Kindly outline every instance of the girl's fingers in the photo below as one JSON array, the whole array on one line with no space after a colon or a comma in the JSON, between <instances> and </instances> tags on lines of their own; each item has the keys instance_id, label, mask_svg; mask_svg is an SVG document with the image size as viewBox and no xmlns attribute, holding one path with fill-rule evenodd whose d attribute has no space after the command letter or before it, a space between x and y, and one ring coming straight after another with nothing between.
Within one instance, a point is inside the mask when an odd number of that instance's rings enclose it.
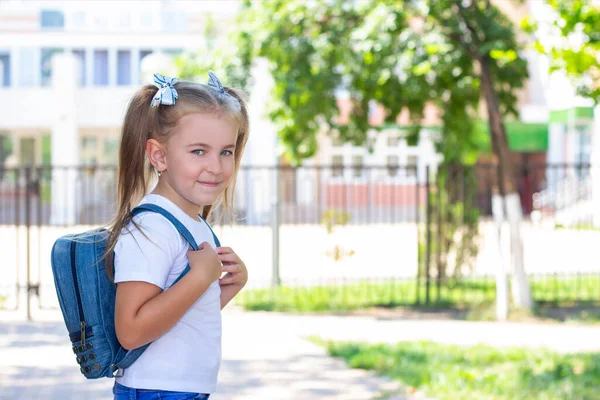
<instances>
[{"instance_id":1,"label":"girl's fingers","mask_svg":"<svg viewBox=\"0 0 600 400\"><path fill-rule=\"evenodd\" d=\"M223 254L230 253L234 253L234 251L229 247L217 247L216 250L217 254Z\"/></svg>"},{"instance_id":2,"label":"girl's fingers","mask_svg":"<svg viewBox=\"0 0 600 400\"><path fill-rule=\"evenodd\" d=\"M218 254L219 259L223 262L228 262L239 263L239 259L240 260L238 255L234 253L229 253L225 254Z\"/></svg>"},{"instance_id":3,"label":"girl's fingers","mask_svg":"<svg viewBox=\"0 0 600 400\"><path fill-rule=\"evenodd\" d=\"M219 282L220 285L227 285L236 283L238 280L239 279L235 276L233 275L226 275L226 276L220 279Z\"/></svg>"},{"instance_id":4,"label":"girl's fingers","mask_svg":"<svg viewBox=\"0 0 600 400\"><path fill-rule=\"evenodd\" d=\"M225 265L225 263L222 268L222 271L225 272L233 273L237 273L241 272L241 266L238 264L229 264Z\"/></svg>"}]
</instances>

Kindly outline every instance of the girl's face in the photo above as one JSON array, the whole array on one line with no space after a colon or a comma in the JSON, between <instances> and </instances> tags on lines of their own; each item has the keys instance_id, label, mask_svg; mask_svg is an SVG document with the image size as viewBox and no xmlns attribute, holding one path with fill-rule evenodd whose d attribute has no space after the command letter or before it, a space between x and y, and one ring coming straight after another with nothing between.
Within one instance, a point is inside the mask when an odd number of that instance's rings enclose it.
<instances>
[{"instance_id":1,"label":"girl's face","mask_svg":"<svg viewBox=\"0 0 600 400\"><path fill-rule=\"evenodd\" d=\"M164 150L164 162L166 169L159 180L155 193L164 195L176 204L189 215L196 219L201 206L213 204L229 184L235 170L234 155L238 129L237 125L227 115L203 114L196 113L183 116L179 121L174 132L167 141Z\"/></svg>"}]
</instances>

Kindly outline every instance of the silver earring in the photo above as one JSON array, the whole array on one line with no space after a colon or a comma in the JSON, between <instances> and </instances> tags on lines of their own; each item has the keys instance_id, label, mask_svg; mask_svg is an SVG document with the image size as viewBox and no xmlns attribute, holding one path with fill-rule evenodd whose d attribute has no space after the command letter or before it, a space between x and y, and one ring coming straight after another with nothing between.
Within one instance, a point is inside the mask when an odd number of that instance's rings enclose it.
<instances>
[{"instance_id":1,"label":"silver earring","mask_svg":"<svg viewBox=\"0 0 600 400\"><path fill-rule=\"evenodd\" d=\"M162 173L162 171L157 171L157 174L159 178L161 177Z\"/></svg>"}]
</instances>

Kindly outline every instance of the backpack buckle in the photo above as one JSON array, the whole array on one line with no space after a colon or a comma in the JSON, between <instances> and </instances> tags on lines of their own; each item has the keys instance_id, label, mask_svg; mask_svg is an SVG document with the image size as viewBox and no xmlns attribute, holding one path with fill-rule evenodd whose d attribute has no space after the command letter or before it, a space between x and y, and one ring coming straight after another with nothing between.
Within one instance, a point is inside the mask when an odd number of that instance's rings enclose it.
<instances>
[{"instance_id":1,"label":"backpack buckle","mask_svg":"<svg viewBox=\"0 0 600 400\"><path fill-rule=\"evenodd\" d=\"M115 365L113 365L113 377L115 378L119 378L124 376L124 372L125 370L121 368L119 368Z\"/></svg>"}]
</instances>

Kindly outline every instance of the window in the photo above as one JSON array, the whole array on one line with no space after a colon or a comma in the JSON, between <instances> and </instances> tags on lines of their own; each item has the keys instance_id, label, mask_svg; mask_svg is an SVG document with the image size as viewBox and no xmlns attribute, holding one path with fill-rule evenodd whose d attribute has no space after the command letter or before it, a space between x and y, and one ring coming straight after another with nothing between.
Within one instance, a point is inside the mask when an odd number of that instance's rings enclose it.
<instances>
[{"instance_id":1,"label":"window","mask_svg":"<svg viewBox=\"0 0 600 400\"><path fill-rule=\"evenodd\" d=\"M62 53L64 50L57 48L41 48L41 86L49 86L51 82L52 72L52 57L56 54Z\"/></svg>"},{"instance_id":2,"label":"window","mask_svg":"<svg viewBox=\"0 0 600 400\"><path fill-rule=\"evenodd\" d=\"M109 24L109 16L105 14L96 14L94 17L94 27L99 30L104 30L108 28Z\"/></svg>"},{"instance_id":3,"label":"window","mask_svg":"<svg viewBox=\"0 0 600 400\"><path fill-rule=\"evenodd\" d=\"M94 85L99 86L108 86L108 50L94 50Z\"/></svg>"},{"instance_id":4,"label":"window","mask_svg":"<svg viewBox=\"0 0 600 400\"><path fill-rule=\"evenodd\" d=\"M117 85L122 86L131 85L131 51L127 50L122 50L117 52Z\"/></svg>"},{"instance_id":5,"label":"window","mask_svg":"<svg viewBox=\"0 0 600 400\"><path fill-rule=\"evenodd\" d=\"M123 12L118 15L118 27L123 28L130 28L132 24L131 19L131 13L129 12Z\"/></svg>"},{"instance_id":6,"label":"window","mask_svg":"<svg viewBox=\"0 0 600 400\"><path fill-rule=\"evenodd\" d=\"M361 177L363 172L363 156L356 155L352 157L353 177Z\"/></svg>"},{"instance_id":7,"label":"window","mask_svg":"<svg viewBox=\"0 0 600 400\"><path fill-rule=\"evenodd\" d=\"M35 138L25 137L20 137L20 165L28 165L32 166L36 164L36 143Z\"/></svg>"},{"instance_id":8,"label":"window","mask_svg":"<svg viewBox=\"0 0 600 400\"><path fill-rule=\"evenodd\" d=\"M102 163L106 165L116 165L118 161L118 157L119 137L115 135L116 136L111 136L105 137L104 142L104 153Z\"/></svg>"},{"instance_id":9,"label":"window","mask_svg":"<svg viewBox=\"0 0 600 400\"><path fill-rule=\"evenodd\" d=\"M163 49L161 50L163 54L173 57L177 57L183 54L183 49L179 48L171 48L169 49Z\"/></svg>"},{"instance_id":10,"label":"window","mask_svg":"<svg viewBox=\"0 0 600 400\"><path fill-rule=\"evenodd\" d=\"M388 175L391 177L394 177L398 175L399 163L399 157L396 155L388 155L387 158Z\"/></svg>"},{"instance_id":11,"label":"window","mask_svg":"<svg viewBox=\"0 0 600 400\"><path fill-rule=\"evenodd\" d=\"M52 138L51 134L47 133L41 135L41 163L44 165L50 165L52 162L51 150Z\"/></svg>"},{"instance_id":12,"label":"window","mask_svg":"<svg viewBox=\"0 0 600 400\"><path fill-rule=\"evenodd\" d=\"M339 155L334 155L332 158L332 177L341 177L343 174L343 156Z\"/></svg>"},{"instance_id":13,"label":"window","mask_svg":"<svg viewBox=\"0 0 600 400\"><path fill-rule=\"evenodd\" d=\"M10 86L11 77L10 62L10 56L7 54L0 54L0 87L6 87Z\"/></svg>"},{"instance_id":14,"label":"window","mask_svg":"<svg viewBox=\"0 0 600 400\"><path fill-rule=\"evenodd\" d=\"M576 140L575 150L574 151L575 163L579 165L584 164L590 163L591 157L592 148L591 143L591 134L590 129L588 125L578 125L575 130ZM579 178L582 179L589 175L589 169L587 172L585 168L577 168L576 172Z\"/></svg>"},{"instance_id":15,"label":"window","mask_svg":"<svg viewBox=\"0 0 600 400\"><path fill-rule=\"evenodd\" d=\"M407 158L407 176L412 177L416 177L416 170L418 166L418 157L415 155L409 155Z\"/></svg>"},{"instance_id":16,"label":"window","mask_svg":"<svg viewBox=\"0 0 600 400\"><path fill-rule=\"evenodd\" d=\"M40 17L40 24L42 28L49 28L53 29L58 28L64 28L64 16L62 12L57 10L42 10Z\"/></svg>"},{"instance_id":17,"label":"window","mask_svg":"<svg viewBox=\"0 0 600 400\"><path fill-rule=\"evenodd\" d=\"M153 23L153 17L152 13L148 12L142 12L141 17L140 23L143 28L148 28L152 27Z\"/></svg>"},{"instance_id":18,"label":"window","mask_svg":"<svg viewBox=\"0 0 600 400\"><path fill-rule=\"evenodd\" d=\"M96 164L98 160L97 159L97 151L98 145L96 137L82 137L81 140L81 150L80 157L81 163L85 165Z\"/></svg>"},{"instance_id":19,"label":"window","mask_svg":"<svg viewBox=\"0 0 600 400\"><path fill-rule=\"evenodd\" d=\"M0 133L0 166L4 165L4 163L7 159L12 153L13 149L13 144L12 137L5 131ZM0 179L2 179L2 174L0 171Z\"/></svg>"},{"instance_id":20,"label":"window","mask_svg":"<svg viewBox=\"0 0 600 400\"><path fill-rule=\"evenodd\" d=\"M73 54L78 61L79 71L77 78L78 85L81 86L85 86L86 84L86 66L85 51L81 49L77 50L73 50Z\"/></svg>"},{"instance_id":21,"label":"window","mask_svg":"<svg viewBox=\"0 0 600 400\"><path fill-rule=\"evenodd\" d=\"M145 57L151 54L152 54L152 50L141 50L140 49L138 70L140 78L140 82L141 84L143 79L142 68L142 64Z\"/></svg>"},{"instance_id":22,"label":"window","mask_svg":"<svg viewBox=\"0 0 600 400\"><path fill-rule=\"evenodd\" d=\"M36 83L36 79L37 75L36 70L36 55L37 49L31 48L19 48L20 67L14 72L19 75L19 86L34 86Z\"/></svg>"},{"instance_id":23,"label":"window","mask_svg":"<svg viewBox=\"0 0 600 400\"><path fill-rule=\"evenodd\" d=\"M584 164L589 163L591 156L591 135L589 130L587 126L579 125L576 129L576 133L578 136L578 143L576 153L576 163L580 163Z\"/></svg>"},{"instance_id":24,"label":"window","mask_svg":"<svg viewBox=\"0 0 600 400\"><path fill-rule=\"evenodd\" d=\"M71 28L75 28L80 29L85 27L86 25L86 13L82 11L78 11L74 12L71 19L70 20L69 27Z\"/></svg>"},{"instance_id":25,"label":"window","mask_svg":"<svg viewBox=\"0 0 600 400\"><path fill-rule=\"evenodd\" d=\"M163 30L167 32L180 32L186 30L186 21L184 12L178 11L168 11L161 14L163 27Z\"/></svg>"}]
</instances>

